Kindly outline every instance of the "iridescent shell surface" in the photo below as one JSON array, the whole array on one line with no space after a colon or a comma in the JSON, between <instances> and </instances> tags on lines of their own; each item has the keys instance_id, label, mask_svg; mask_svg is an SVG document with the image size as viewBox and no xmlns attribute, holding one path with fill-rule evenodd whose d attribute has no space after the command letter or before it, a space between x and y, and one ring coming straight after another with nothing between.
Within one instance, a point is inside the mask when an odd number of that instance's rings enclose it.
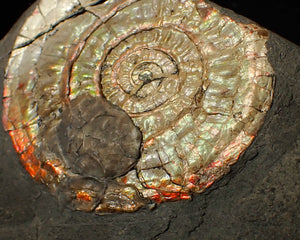
<instances>
[{"instance_id":1,"label":"iridescent shell surface","mask_svg":"<svg viewBox=\"0 0 300 240\"><path fill-rule=\"evenodd\" d=\"M105 1L79 0L41 0L30 17L26 21L18 36L7 67L4 83L4 103L3 123L10 136L24 166L32 177L45 184L63 201L78 210L103 212L108 211L134 211L149 203L191 198L192 193L200 193L229 171L229 166L237 161L239 157L251 143L259 130L272 101L272 68L266 56L267 31L253 24L246 25L236 22L201 0L111 0Z\"/></svg>"}]
</instances>

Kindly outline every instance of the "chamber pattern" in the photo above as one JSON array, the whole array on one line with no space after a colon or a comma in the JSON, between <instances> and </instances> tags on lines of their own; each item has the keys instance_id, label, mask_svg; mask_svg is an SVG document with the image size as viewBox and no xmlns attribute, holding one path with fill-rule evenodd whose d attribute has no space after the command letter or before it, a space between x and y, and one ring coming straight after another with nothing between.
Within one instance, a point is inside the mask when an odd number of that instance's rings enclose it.
<instances>
[{"instance_id":1,"label":"chamber pattern","mask_svg":"<svg viewBox=\"0 0 300 240\"><path fill-rule=\"evenodd\" d=\"M40 0L33 12L26 20L17 38L7 66L4 82L3 105L3 125L9 135L24 167L33 178L47 185L60 201L77 210L104 212L132 212L147 204L191 198L193 193L201 193L227 172L251 143L257 134L272 103L273 91L273 69L268 61L266 43L268 39L268 31L254 24L243 24L221 14L220 11L201 0L113 0L103 1L81 0Z\"/></svg>"}]
</instances>

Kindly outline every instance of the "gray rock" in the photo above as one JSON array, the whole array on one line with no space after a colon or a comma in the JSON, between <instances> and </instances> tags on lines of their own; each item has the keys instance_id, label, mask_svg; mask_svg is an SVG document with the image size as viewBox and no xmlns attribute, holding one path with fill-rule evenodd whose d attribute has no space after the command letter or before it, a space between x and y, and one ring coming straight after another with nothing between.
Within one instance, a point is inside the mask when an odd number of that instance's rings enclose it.
<instances>
[{"instance_id":1,"label":"gray rock","mask_svg":"<svg viewBox=\"0 0 300 240\"><path fill-rule=\"evenodd\" d=\"M185 201L163 204L152 210L143 209L135 213L116 214L99 216L87 213L61 209L54 197L47 191L46 187L35 183L18 161L18 157L13 148L8 134L0 126L0 150L2 163L0 167L0 239L37 239L41 240L48 239L94 239L203 239L299 239L300 233L300 171L299 136L300 48L292 43L272 33L268 45L270 61L275 71L276 81L273 104L267 115L264 125L251 146L232 168L230 173L212 186L209 190L202 194L194 196L193 201ZM0 44L0 52L1 79L3 79L8 54L18 30L22 23L21 18ZM238 21L248 22L251 21L235 14L229 10L221 10ZM31 8L22 18L29 14ZM3 89L3 84L1 84L1 96ZM2 113L2 104L0 109Z\"/></svg>"}]
</instances>

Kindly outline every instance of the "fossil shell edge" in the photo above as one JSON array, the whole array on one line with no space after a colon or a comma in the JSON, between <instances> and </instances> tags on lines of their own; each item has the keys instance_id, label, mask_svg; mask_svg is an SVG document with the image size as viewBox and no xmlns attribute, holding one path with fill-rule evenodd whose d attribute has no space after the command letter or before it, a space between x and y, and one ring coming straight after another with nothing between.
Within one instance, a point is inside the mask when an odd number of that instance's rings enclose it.
<instances>
[{"instance_id":1,"label":"fossil shell edge","mask_svg":"<svg viewBox=\"0 0 300 240\"><path fill-rule=\"evenodd\" d=\"M268 31L254 24L241 24L224 15L202 0L111 0L103 2L87 0L65 0L56 2L41 0L22 26L9 60L4 81L3 106L3 126L9 134L25 168L33 178L44 183L64 201L71 201L73 209L98 212L115 211L134 211L148 203L190 199L192 193L200 193L229 171L229 166L237 161L239 157L251 143L257 134L271 105L273 96L273 70L267 58L266 43L268 39ZM91 177L91 170L73 170L60 144L54 147L52 143L59 142L58 130L66 108L85 95L95 98L103 98L129 115L133 124L141 131L142 137L139 160L126 165L132 167L126 172L92 175L97 180L80 178L83 173Z\"/></svg>"}]
</instances>

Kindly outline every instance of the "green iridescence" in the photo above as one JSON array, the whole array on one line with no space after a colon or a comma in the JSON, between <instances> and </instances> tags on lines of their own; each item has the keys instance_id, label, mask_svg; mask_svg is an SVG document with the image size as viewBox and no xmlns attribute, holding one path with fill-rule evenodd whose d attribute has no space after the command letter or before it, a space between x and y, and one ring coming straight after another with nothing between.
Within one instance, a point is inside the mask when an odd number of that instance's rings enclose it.
<instances>
[{"instance_id":1,"label":"green iridescence","mask_svg":"<svg viewBox=\"0 0 300 240\"><path fill-rule=\"evenodd\" d=\"M153 0L111 0L95 5L88 0L76 1L63 0L57 3L57 9L46 0L42 0L34 15L29 17L16 41L17 46L33 38L33 43L13 51L7 68L4 96L5 97L4 128L9 131L24 127L36 149L47 149L47 144L42 137L43 128L54 128L60 123L60 112L65 106L66 99L72 100L83 94L102 97L125 111L143 134L143 146L139 161L134 169L116 181L135 186L144 197L161 201L184 198L181 193L201 192L213 182L227 172L228 166L236 162L240 155L251 143L262 124L264 117L270 106L273 97L272 80L273 71L266 55L267 50L265 45L268 38L266 31L255 25L242 25L223 15L203 1ZM52 158L60 159L48 149L45 153L36 155L47 156L39 161L45 162ZM87 11L69 19L82 5ZM50 26L58 23L51 31ZM42 32L41 36L34 39Z\"/></svg>"}]
</instances>

